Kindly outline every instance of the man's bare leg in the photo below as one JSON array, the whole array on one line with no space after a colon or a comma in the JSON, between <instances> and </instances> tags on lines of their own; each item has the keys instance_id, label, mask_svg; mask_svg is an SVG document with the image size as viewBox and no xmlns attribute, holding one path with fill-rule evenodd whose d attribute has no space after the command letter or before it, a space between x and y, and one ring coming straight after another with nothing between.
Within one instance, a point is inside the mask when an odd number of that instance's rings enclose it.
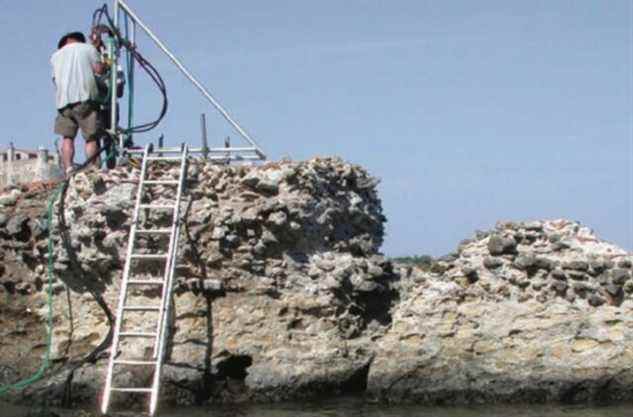
<instances>
[{"instance_id":1,"label":"man's bare leg","mask_svg":"<svg viewBox=\"0 0 633 417\"><path fill-rule=\"evenodd\" d=\"M73 167L74 155L75 151L74 144L74 139L65 137L62 142L62 147L61 151L62 155L62 162L65 174L69 169Z\"/></svg>"},{"instance_id":2,"label":"man's bare leg","mask_svg":"<svg viewBox=\"0 0 633 417\"><path fill-rule=\"evenodd\" d=\"M86 158L89 159L94 156L98 152L100 147L99 140L92 140L86 142L85 147ZM101 161L99 156L98 155L92 163L92 165L98 168L101 166Z\"/></svg>"}]
</instances>

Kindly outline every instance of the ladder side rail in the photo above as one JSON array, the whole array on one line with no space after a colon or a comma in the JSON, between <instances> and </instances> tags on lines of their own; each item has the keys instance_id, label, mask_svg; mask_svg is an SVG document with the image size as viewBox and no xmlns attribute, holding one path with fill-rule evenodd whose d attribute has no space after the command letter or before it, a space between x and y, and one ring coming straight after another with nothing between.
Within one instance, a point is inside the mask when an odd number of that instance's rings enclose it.
<instances>
[{"instance_id":1,"label":"ladder side rail","mask_svg":"<svg viewBox=\"0 0 633 417\"><path fill-rule=\"evenodd\" d=\"M105 415L108 409L112 385L114 361L118 348L120 331L123 319L123 310L127 296L127 291L130 269L131 269L132 255L134 248L137 224L139 215L139 207L142 200L143 190L143 184L147 169L147 157L150 145L146 145L145 151L142 163L137 192L135 205L129 237L125 263L118 301L115 326L114 331L106 377L106 382L104 390L104 395L102 403L102 411Z\"/></svg>"},{"instance_id":2,"label":"ladder side rail","mask_svg":"<svg viewBox=\"0 0 633 417\"><path fill-rule=\"evenodd\" d=\"M216 109L233 128L249 143L256 148L256 152L261 159L267 159L261 148L255 141L231 116L227 111L208 91L176 57L166 46L151 30L132 10L124 0L115 0L115 2L121 10L122 10L151 38L161 51L167 55L167 56L185 76L202 94Z\"/></svg>"},{"instance_id":3,"label":"ladder side rail","mask_svg":"<svg viewBox=\"0 0 633 417\"><path fill-rule=\"evenodd\" d=\"M162 338L162 323L164 319L165 309L168 302L166 298L169 288L169 280L174 264L174 248L178 235L175 233L178 225L179 217L180 200L181 196L183 180L183 166L186 162L186 157L182 158L185 154L183 149L181 156L181 165L179 173L178 185L176 189L175 207L172 213L172 222L165 265L163 280L163 287L161 293L161 298L156 329L156 337L153 355L154 359L160 360L159 352L160 342Z\"/></svg>"},{"instance_id":4,"label":"ladder side rail","mask_svg":"<svg viewBox=\"0 0 633 417\"><path fill-rule=\"evenodd\" d=\"M163 296L161 302L161 310L159 313L159 329L157 329L158 340L157 349L155 353L156 365L152 387L152 393L150 403L150 416L155 414L160 388L160 381L162 370L163 358L167 332L167 325L169 318L170 309L178 246L181 221L180 216L181 200L185 182L188 159L188 145L183 145L182 157L180 171L180 180L177 191L176 200L176 206L173 215L173 226L168 259L169 267L166 272L166 281L163 287Z\"/></svg>"}]
</instances>

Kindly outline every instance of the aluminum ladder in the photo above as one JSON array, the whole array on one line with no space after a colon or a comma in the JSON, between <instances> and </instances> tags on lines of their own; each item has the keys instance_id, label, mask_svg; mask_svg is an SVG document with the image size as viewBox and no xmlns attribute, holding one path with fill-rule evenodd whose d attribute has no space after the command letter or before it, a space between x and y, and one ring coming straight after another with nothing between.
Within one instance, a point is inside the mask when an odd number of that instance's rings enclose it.
<instances>
[{"instance_id":1,"label":"aluminum ladder","mask_svg":"<svg viewBox=\"0 0 633 417\"><path fill-rule=\"evenodd\" d=\"M147 145L143 153L135 206L130 230L127 250L116 315L116 319L102 402L102 413L107 414L112 392L143 393L150 394L149 414L154 416L159 398L161 372L167 334L173 284L181 222L180 216L181 200L185 186L189 151L188 146L183 144L180 148L161 148L154 151L152 145ZM113 384L114 370L125 366L134 367L154 368L151 387L124 387ZM121 339L151 339L153 354L151 359L118 359ZM157 315L156 330L152 332L122 329L126 314L134 312L152 312ZM161 298L159 305L136 305L128 304L128 289L139 286L160 288ZM171 226L167 228L139 228L140 214L141 210L162 210L172 210ZM154 161L180 161L179 178L161 179L148 179L149 165ZM146 187L155 185L171 186L176 188L174 204L146 204ZM168 236L168 248L166 253L137 253L138 247L137 243L139 235L152 236ZM145 262L143 261L164 262L164 271L162 279L135 279L133 262Z\"/></svg>"}]
</instances>

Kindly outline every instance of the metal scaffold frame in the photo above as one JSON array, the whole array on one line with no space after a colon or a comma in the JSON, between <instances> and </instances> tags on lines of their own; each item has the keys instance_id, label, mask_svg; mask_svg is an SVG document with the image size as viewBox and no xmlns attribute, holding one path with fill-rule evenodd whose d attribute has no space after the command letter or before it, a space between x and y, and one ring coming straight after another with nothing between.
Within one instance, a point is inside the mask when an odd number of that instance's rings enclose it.
<instances>
[{"instance_id":1,"label":"metal scaffold frame","mask_svg":"<svg viewBox=\"0 0 633 417\"><path fill-rule=\"evenodd\" d=\"M120 17L121 13L132 22L131 36L129 40L135 47L137 26L143 31L205 98L246 142L248 146L234 147L209 148L205 142L201 148L191 148L189 153L203 153L211 160L265 160L266 156L262 149L257 143L240 125L208 90L175 55L171 51L165 44L143 21L124 0L113 0L113 18L115 27L119 29ZM116 70L119 58L119 50L115 45L111 45L110 56L112 60L111 85L116 87L119 75ZM123 150L125 139L117 130L117 118L116 111L111 111L111 134L118 138L121 147ZM111 108L115 110L117 102L116 88L111 90ZM142 149L131 153L143 153ZM207 127L203 126L203 132Z\"/></svg>"}]
</instances>

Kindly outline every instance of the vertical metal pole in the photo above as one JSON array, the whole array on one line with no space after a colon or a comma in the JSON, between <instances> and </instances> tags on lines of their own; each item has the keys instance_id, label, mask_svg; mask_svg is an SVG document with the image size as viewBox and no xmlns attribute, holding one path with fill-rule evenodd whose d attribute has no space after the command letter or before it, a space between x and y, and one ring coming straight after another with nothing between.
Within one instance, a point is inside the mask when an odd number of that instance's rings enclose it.
<instances>
[{"instance_id":1,"label":"vertical metal pole","mask_svg":"<svg viewBox=\"0 0 633 417\"><path fill-rule=\"evenodd\" d=\"M163 148L164 146L164 136L162 133L161 135L158 139L158 148L159 150ZM163 155L164 154L160 153L157 155L162 157Z\"/></svg>"},{"instance_id":2,"label":"vertical metal pole","mask_svg":"<svg viewBox=\"0 0 633 417\"><path fill-rule=\"evenodd\" d=\"M128 93L129 97L128 124L128 128L133 128L134 101L134 96L135 90L134 86L135 82L135 76L134 72L135 68L135 60L132 56L130 52L128 52L129 56L129 64L130 68L128 68ZM130 36L130 41L133 47L137 46L136 45L136 22L125 14L126 19L132 21L132 30ZM129 132L129 137L132 142L133 139L132 134Z\"/></svg>"},{"instance_id":3,"label":"vertical metal pole","mask_svg":"<svg viewBox=\"0 0 633 417\"><path fill-rule=\"evenodd\" d=\"M202 143L202 150L204 158L205 159L209 158L208 157L208 138L207 133L206 114L202 112L201 117L201 121Z\"/></svg>"},{"instance_id":4,"label":"vertical metal pole","mask_svg":"<svg viewBox=\"0 0 633 417\"><path fill-rule=\"evenodd\" d=\"M224 147L228 149L229 148L231 147L231 140L230 136L227 136L224 141ZM227 151L226 156L227 160L226 158L225 164L228 165L230 164L230 159L231 153Z\"/></svg>"},{"instance_id":5,"label":"vertical metal pole","mask_svg":"<svg viewBox=\"0 0 633 417\"><path fill-rule=\"evenodd\" d=\"M117 128L117 92L118 50L118 46L115 38L110 57L111 59L111 83L110 87L111 97L110 109L111 115L111 133L116 136ZM113 7L113 16L115 29L118 30L119 26L119 0L114 0ZM122 135L119 139L121 150L123 147L123 138Z\"/></svg>"},{"instance_id":6,"label":"vertical metal pole","mask_svg":"<svg viewBox=\"0 0 633 417\"><path fill-rule=\"evenodd\" d=\"M7 185L12 185L13 183L14 171L13 161L15 160L15 150L13 141L11 141L7 153L8 162L7 167L7 182L6 180ZM66 168L68 167L64 167L64 171Z\"/></svg>"}]
</instances>

